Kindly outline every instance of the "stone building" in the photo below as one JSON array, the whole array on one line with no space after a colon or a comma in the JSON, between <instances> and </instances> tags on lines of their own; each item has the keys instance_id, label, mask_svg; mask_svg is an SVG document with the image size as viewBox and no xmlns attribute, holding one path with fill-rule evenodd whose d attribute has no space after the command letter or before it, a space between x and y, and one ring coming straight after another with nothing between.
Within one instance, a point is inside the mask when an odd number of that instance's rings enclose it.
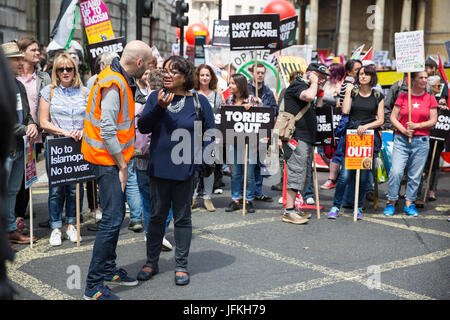
<instances>
[{"instance_id":1,"label":"stone building","mask_svg":"<svg viewBox=\"0 0 450 320\"><path fill-rule=\"evenodd\" d=\"M31 36L37 38L41 44L48 44L50 41L50 34L60 9L61 0L0 0L0 42L5 42L25 36ZM148 44L155 45L163 56L168 56L171 54L172 44L176 42L176 33L175 28L170 26L171 13L175 11L175 1L167 0L153 0L153 12L151 18L143 18L142 23L142 40ZM125 36L127 41L136 39L137 32L136 27L136 9L137 2L142 0L103 0L107 7L114 31L116 37ZM87 42L81 20L73 37L83 44Z\"/></svg>"},{"instance_id":2,"label":"stone building","mask_svg":"<svg viewBox=\"0 0 450 320\"><path fill-rule=\"evenodd\" d=\"M450 1L446 0L333 0L295 0L300 10L305 12L304 34L303 38L306 43L311 44L314 48L325 49L335 52L337 46L337 54L349 55L356 48L363 44L367 49L371 47L375 50L388 50L392 59L395 50L394 43L394 36L395 32L418 30L424 30L425 55L439 54L447 61L447 55L444 43L450 40L450 25L447 20L450 10ZM337 23L338 4L340 4L340 19Z\"/></svg>"}]
</instances>

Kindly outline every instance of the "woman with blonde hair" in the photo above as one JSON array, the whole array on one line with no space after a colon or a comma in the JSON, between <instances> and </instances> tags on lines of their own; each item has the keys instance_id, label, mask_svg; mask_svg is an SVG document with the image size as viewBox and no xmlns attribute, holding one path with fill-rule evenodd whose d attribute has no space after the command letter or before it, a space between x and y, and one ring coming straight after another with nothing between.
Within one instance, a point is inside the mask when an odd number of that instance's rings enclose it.
<instances>
[{"instance_id":1,"label":"woman with blonde hair","mask_svg":"<svg viewBox=\"0 0 450 320\"><path fill-rule=\"evenodd\" d=\"M56 137L71 137L76 141L81 140L83 135L84 120L87 102L87 91L83 86L78 71L77 65L70 55L63 53L56 58L52 72L52 83L41 90L40 109L40 127L51 136ZM50 237L50 244L53 246L61 245L62 211L63 213L64 203L66 203L66 218L68 225L66 233L71 242L77 242L77 232L74 225L76 221L76 183L58 187L49 187L49 195L48 202L50 221L50 226L53 230ZM46 152L46 165L48 175L48 161Z\"/></svg>"}]
</instances>

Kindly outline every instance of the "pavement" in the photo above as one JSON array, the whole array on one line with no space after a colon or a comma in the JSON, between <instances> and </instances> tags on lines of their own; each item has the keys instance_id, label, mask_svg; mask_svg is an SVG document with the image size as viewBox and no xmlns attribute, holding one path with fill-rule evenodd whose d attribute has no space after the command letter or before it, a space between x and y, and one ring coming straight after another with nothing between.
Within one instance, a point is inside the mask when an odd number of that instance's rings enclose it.
<instances>
[{"instance_id":1,"label":"pavement","mask_svg":"<svg viewBox=\"0 0 450 320\"><path fill-rule=\"evenodd\" d=\"M375 211L368 202L363 220L354 223L352 212L346 211L335 221L326 219L335 190L319 190L320 205L324 206L319 219L315 210L307 225L293 225L281 221L281 206L277 201L281 193L270 189L279 177L275 176L264 180L264 192L275 199L273 203L255 202L256 212L243 216L241 212L228 213L224 210L230 200L230 179L225 177L224 194L212 196L216 212L193 211L193 235L189 257L190 285L181 288L174 284L174 251L162 252L159 263L160 273L147 282L141 282L135 287L111 287L123 300L212 300L216 301L245 300L450 300L450 222L445 221L450 213L450 173L441 172L436 201L427 203L424 209L419 209L419 217L408 217L401 213L402 202L397 209L397 214L392 217L382 215L387 184L380 184L380 204ZM19 245L14 262L8 265L8 276L18 293L17 300L78 300L82 298L96 233L86 228L95 221L86 211L88 200L84 199L84 222L81 229L82 240L80 248L67 240L59 247L51 247L49 243L50 229L36 227L39 222L48 219L47 200L48 194L44 164L42 160L38 164L39 181L33 186L34 232L38 239L34 246ZM128 230L128 216L122 225L117 250L117 264L128 271L130 276L135 276L145 262L146 247L144 234ZM166 235L167 239L175 245L172 223ZM328 172L318 172L319 185L326 180Z\"/></svg>"}]
</instances>

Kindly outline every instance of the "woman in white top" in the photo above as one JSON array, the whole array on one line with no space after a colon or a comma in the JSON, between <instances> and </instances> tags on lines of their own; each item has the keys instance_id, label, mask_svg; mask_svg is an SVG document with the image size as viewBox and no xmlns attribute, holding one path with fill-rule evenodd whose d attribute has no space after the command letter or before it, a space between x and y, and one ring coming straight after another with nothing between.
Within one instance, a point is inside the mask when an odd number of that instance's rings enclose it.
<instances>
[{"instance_id":1,"label":"woman in white top","mask_svg":"<svg viewBox=\"0 0 450 320\"><path fill-rule=\"evenodd\" d=\"M217 84L218 80L216 75L211 67L205 64L203 64L196 68L194 76L194 90L200 94L204 95L209 101L214 113L219 113L223 100L223 96L218 90ZM212 212L216 210L211 200L211 197L213 190L215 176L214 173L203 179L203 197L206 210ZM192 209L198 208L197 198L199 197L200 182L199 180L194 190Z\"/></svg>"}]
</instances>

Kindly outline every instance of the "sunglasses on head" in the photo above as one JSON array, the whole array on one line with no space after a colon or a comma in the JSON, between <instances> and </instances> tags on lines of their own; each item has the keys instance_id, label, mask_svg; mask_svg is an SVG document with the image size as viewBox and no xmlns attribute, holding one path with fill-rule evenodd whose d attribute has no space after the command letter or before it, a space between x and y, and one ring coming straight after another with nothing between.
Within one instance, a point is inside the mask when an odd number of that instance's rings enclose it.
<instances>
[{"instance_id":1,"label":"sunglasses on head","mask_svg":"<svg viewBox=\"0 0 450 320\"><path fill-rule=\"evenodd\" d=\"M75 69L72 67L60 67L62 68L57 68L56 70L57 72L61 72L61 73L65 71L67 71L69 73L73 71Z\"/></svg>"}]
</instances>

